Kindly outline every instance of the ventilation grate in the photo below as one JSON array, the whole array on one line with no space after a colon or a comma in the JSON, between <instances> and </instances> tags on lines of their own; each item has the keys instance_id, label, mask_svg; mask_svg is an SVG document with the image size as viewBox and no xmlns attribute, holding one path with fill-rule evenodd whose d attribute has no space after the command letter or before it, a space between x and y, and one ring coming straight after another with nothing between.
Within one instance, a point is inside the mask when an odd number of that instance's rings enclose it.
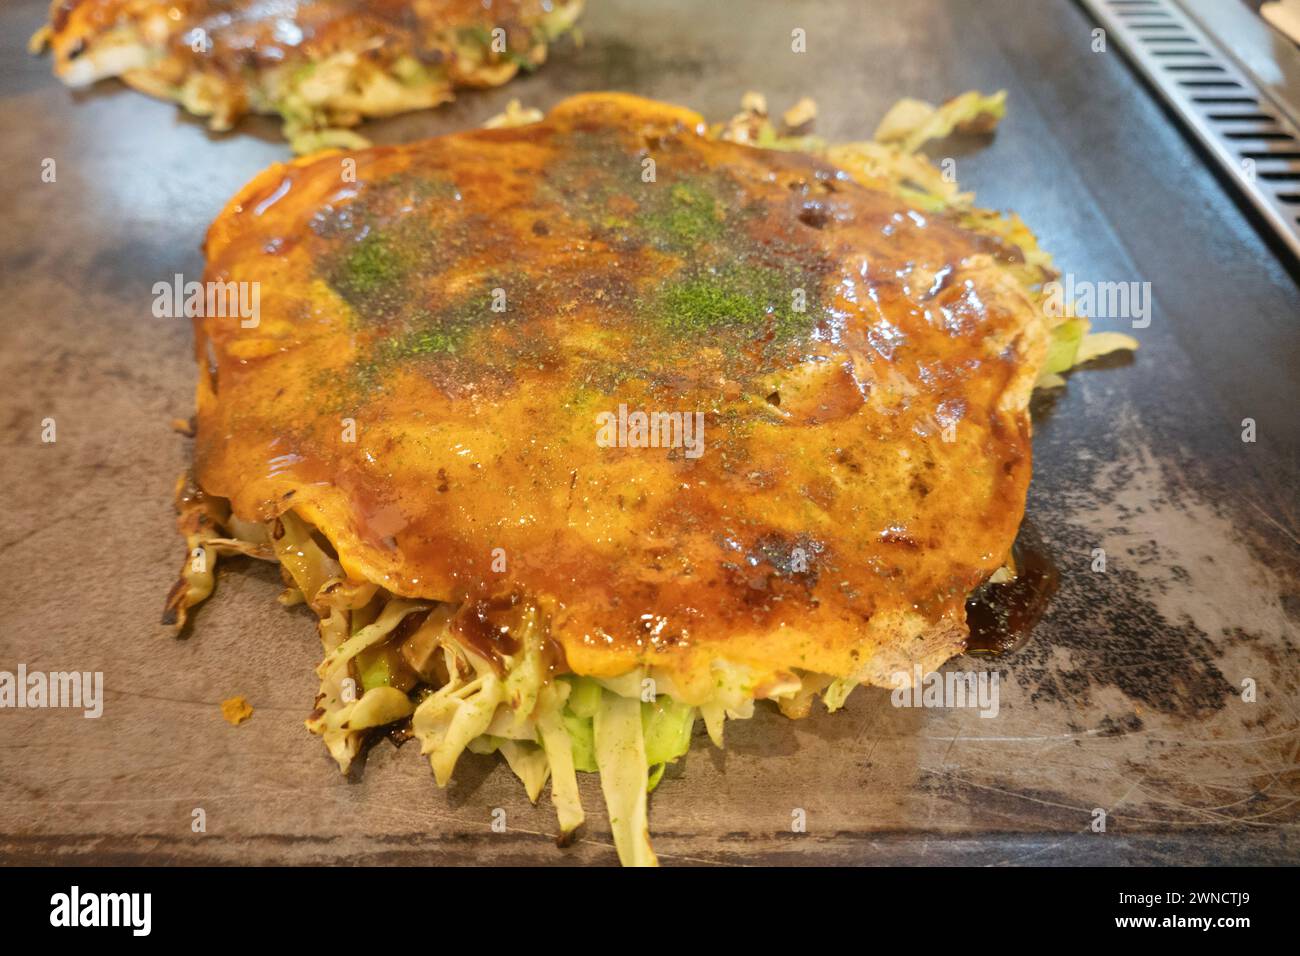
<instances>
[{"instance_id":1,"label":"ventilation grate","mask_svg":"<svg viewBox=\"0 0 1300 956\"><path fill-rule=\"evenodd\" d=\"M1117 44L1205 146L1294 254L1300 259L1300 132L1295 121L1173 0L1079 0L1106 31L1108 41Z\"/></svg>"}]
</instances>

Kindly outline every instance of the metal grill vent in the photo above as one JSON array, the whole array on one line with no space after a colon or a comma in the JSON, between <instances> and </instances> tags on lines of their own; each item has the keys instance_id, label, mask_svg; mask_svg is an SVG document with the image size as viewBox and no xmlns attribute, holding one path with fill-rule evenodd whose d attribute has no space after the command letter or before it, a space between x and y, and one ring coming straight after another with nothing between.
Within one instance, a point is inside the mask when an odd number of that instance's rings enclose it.
<instances>
[{"instance_id":1,"label":"metal grill vent","mask_svg":"<svg viewBox=\"0 0 1300 956\"><path fill-rule=\"evenodd\" d=\"M1108 41L1117 43L1141 73L1179 115L1296 256L1300 259L1300 127L1174 0L1080 0L1106 31Z\"/></svg>"}]
</instances>

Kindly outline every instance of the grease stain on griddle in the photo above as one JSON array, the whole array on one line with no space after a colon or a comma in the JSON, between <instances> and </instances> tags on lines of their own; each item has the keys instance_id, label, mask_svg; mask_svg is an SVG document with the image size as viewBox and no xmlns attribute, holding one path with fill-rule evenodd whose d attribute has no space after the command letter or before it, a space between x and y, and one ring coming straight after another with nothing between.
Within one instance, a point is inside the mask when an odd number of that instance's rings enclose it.
<instances>
[{"instance_id":1,"label":"grease stain on griddle","mask_svg":"<svg viewBox=\"0 0 1300 956\"><path fill-rule=\"evenodd\" d=\"M1059 589L1035 639L1024 646L1006 670L1034 703L1065 703L1075 714L1087 714L1090 702L1110 688L1156 713L1196 721L1223 709L1238 691L1218 667L1223 651L1193 615L1170 605L1175 587L1187 589L1186 539L1165 540L1159 528L1186 535L1193 513L1211 507L1180 482L1174 462L1182 456L1150 448L1150 432L1114 427L1092 431L1086 453L1044 442L1043 429L1036 444L1035 482L1030 491L1030 509L1047 536L1061 573ZM1110 547L1104 572L1092 570L1094 551L1105 542ZM1178 521L1152 521L1157 514L1182 512ZM1088 729L1070 724L1074 732Z\"/></svg>"},{"instance_id":2,"label":"grease stain on griddle","mask_svg":"<svg viewBox=\"0 0 1300 956\"><path fill-rule=\"evenodd\" d=\"M1105 737L1115 737L1138 732L1144 728L1144 723L1137 713L1119 715L1115 717L1108 715L1104 717L1097 729L1098 736Z\"/></svg>"}]
</instances>

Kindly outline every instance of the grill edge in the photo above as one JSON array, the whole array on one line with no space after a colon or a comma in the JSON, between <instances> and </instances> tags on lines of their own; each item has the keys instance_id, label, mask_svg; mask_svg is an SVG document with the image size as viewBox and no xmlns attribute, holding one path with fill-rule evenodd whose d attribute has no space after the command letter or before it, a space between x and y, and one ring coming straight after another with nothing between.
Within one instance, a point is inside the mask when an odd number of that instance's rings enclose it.
<instances>
[{"instance_id":1,"label":"grill edge","mask_svg":"<svg viewBox=\"0 0 1300 956\"><path fill-rule=\"evenodd\" d=\"M1300 124L1265 88L1175 0L1079 0L1108 35L1187 126L1295 256L1300 260Z\"/></svg>"}]
</instances>

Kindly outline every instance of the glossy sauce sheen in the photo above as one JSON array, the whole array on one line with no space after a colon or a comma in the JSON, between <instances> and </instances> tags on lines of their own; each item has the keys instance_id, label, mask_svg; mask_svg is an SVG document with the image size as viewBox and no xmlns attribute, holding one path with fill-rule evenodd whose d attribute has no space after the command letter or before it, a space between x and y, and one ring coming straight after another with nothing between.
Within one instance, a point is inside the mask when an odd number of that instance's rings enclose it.
<instances>
[{"instance_id":1,"label":"glossy sauce sheen","mask_svg":"<svg viewBox=\"0 0 1300 956\"><path fill-rule=\"evenodd\" d=\"M207 238L208 280L260 282L261 324L250 330L231 317L197 320L200 376L196 476L205 491L228 497L241 518L266 520L291 506L330 537L347 571L407 596L478 601L521 593L545 608L552 634L574 672L613 676L645 663L666 669L685 699L708 692L710 660L722 658L770 675L799 668L884 683L916 661L934 667L963 647L966 596L1002 563L1017 533L1030 474L1029 393L1046 351L1046 330L1021 289L990 252L990 240L868 188L816 158L713 141L695 113L627 96L602 93L565 100L542 123L356 152L356 182L345 181L339 154L272 168L248 185L215 222ZM703 453L693 458L681 448L600 447L597 415L629 411L704 413ZM357 441L341 440L350 418Z\"/></svg>"}]
</instances>

